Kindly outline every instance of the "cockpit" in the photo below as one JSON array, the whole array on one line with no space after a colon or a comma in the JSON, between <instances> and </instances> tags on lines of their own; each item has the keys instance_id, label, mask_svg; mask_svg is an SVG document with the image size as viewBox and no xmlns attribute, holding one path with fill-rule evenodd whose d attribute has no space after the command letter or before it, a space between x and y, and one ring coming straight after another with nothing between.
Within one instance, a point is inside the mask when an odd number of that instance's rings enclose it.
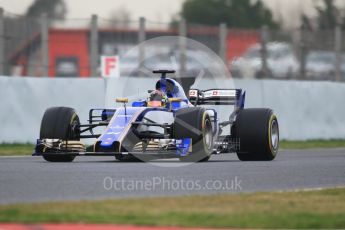
<instances>
[{"instance_id":1,"label":"cockpit","mask_svg":"<svg viewBox=\"0 0 345 230\"><path fill-rule=\"evenodd\" d=\"M161 74L161 78L157 81L155 86L155 90L149 90L150 95L148 97L146 101L139 101L133 102L132 107L162 107L172 109L177 109L182 107L186 107L190 105L189 101L184 91L182 86L175 80L170 78L166 78L166 73L173 73L176 71L162 70L157 70L152 72Z\"/></svg>"}]
</instances>

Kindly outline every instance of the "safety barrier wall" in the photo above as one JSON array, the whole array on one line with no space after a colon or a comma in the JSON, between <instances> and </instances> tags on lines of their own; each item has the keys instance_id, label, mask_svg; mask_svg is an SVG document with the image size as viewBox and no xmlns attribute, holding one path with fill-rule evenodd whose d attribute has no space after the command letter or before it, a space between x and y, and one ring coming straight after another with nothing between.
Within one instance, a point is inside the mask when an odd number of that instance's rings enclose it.
<instances>
[{"instance_id":1,"label":"safety barrier wall","mask_svg":"<svg viewBox=\"0 0 345 230\"><path fill-rule=\"evenodd\" d=\"M236 86L247 89L247 103L248 107L268 107L273 109L278 116L281 134L281 138L289 140L326 139L345 139L345 108L344 104L345 94L345 84L340 84L328 82L288 81L279 81L266 80L262 81L237 81Z\"/></svg>"},{"instance_id":2,"label":"safety barrier wall","mask_svg":"<svg viewBox=\"0 0 345 230\"><path fill-rule=\"evenodd\" d=\"M83 121L87 120L88 108L95 107L104 107L105 89L104 81L100 79L60 79L38 78L0 77L0 131L0 142L34 142L39 136L40 123L44 112L46 108L54 106L65 106L75 108Z\"/></svg>"},{"instance_id":3,"label":"safety barrier wall","mask_svg":"<svg viewBox=\"0 0 345 230\"><path fill-rule=\"evenodd\" d=\"M90 108L117 107L114 98L128 96L130 100L147 97L147 90L154 88L155 79L139 78L102 79L90 78L86 79L38 78L0 77L0 142L14 142L19 143L34 142L39 135L39 129L42 116L46 108L53 106L66 106L75 108L80 117L82 122L86 122ZM319 139L345 139L345 108L344 104L345 92L345 84L339 83L324 82L257 80L235 80L234 86L245 89L247 93L246 100L246 107L268 107L273 109L279 118L281 139L294 140ZM208 88L224 86L224 80L213 81L209 79L204 79L196 86L202 88ZM225 119L224 113L220 116Z\"/></svg>"}]
</instances>

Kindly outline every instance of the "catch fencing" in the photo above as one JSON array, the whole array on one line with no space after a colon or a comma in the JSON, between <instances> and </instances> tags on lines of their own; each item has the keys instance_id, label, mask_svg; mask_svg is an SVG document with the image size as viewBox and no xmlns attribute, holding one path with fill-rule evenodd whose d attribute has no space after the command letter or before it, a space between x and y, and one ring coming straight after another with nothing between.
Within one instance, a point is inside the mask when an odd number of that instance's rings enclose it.
<instances>
[{"instance_id":1,"label":"catch fencing","mask_svg":"<svg viewBox=\"0 0 345 230\"><path fill-rule=\"evenodd\" d=\"M27 17L8 12L0 8L0 75L12 76L69 77L96 77L100 75L100 65L99 61L101 55L118 55L122 58L129 49L147 40L162 36L183 36L197 41L205 45L219 55L229 69L234 78L253 79L268 79L316 80L345 81L345 61L343 32L340 27L333 30L326 30L286 29L274 30L264 27L260 29L238 29L228 28L224 23L217 26L209 26L192 24L183 20L172 23L153 22L142 18L135 20L120 20L93 15L88 18L80 18L59 20L51 18L44 14L40 17ZM140 53L133 57L124 58L127 66L138 68L143 65L145 58L145 49L140 49ZM180 58L179 63L179 72L185 73L191 63L188 58ZM183 55L189 55L182 45L178 47L173 47L164 54L167 55L174 50ZM151 68L165 58L159 58ZM151 50L156 47L147 47L146 53ZM129 75L124 71L123 76Z\"/></svg>"}]
</instances>

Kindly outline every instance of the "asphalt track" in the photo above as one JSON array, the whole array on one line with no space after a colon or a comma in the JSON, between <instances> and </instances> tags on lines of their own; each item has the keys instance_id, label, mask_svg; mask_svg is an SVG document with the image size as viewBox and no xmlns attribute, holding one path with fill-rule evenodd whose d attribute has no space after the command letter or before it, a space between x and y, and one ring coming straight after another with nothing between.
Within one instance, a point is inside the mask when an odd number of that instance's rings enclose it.
<instances>
[{"instance_id":1,"label":"asphalt track","mask_svg":"<svg viewBox=\"0 0 345 230\"><path fill-rule=\"evenodd\" d=\"M271 162L240 162L234 154L219 155L213 156L209 162L192 164L183 166L176 160L162 161L151 163L129 163L117 162L111 157L79 157L72 163L47 163L40 157L0 157L0 204L11 203L62 200L73 200L152 196L229 193L264 191L275 191L301 189L309 189L345 186L345 149L322 149L320 150L289 150L281 151L275 160Z\"/></svg>"}]
</instances>

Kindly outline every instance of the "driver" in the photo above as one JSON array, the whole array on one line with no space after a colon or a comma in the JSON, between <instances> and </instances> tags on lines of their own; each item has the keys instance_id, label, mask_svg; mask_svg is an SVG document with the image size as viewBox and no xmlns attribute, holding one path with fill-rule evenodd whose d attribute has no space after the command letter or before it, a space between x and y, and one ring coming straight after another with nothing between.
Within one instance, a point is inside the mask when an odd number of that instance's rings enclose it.
<instances>
[{"instance_id":1,"label":"driver","mask_svg":"<svg viewBox=\"0 0 345 230\"><path fill-rule=\"evenodd\" d=\"M166 96L164 92L159 89L158 89L151 92L149 97L147 101L148 101L147 103L148 107L165 107L168 101L168 97Z\"/></svg>"}]
</instances>

